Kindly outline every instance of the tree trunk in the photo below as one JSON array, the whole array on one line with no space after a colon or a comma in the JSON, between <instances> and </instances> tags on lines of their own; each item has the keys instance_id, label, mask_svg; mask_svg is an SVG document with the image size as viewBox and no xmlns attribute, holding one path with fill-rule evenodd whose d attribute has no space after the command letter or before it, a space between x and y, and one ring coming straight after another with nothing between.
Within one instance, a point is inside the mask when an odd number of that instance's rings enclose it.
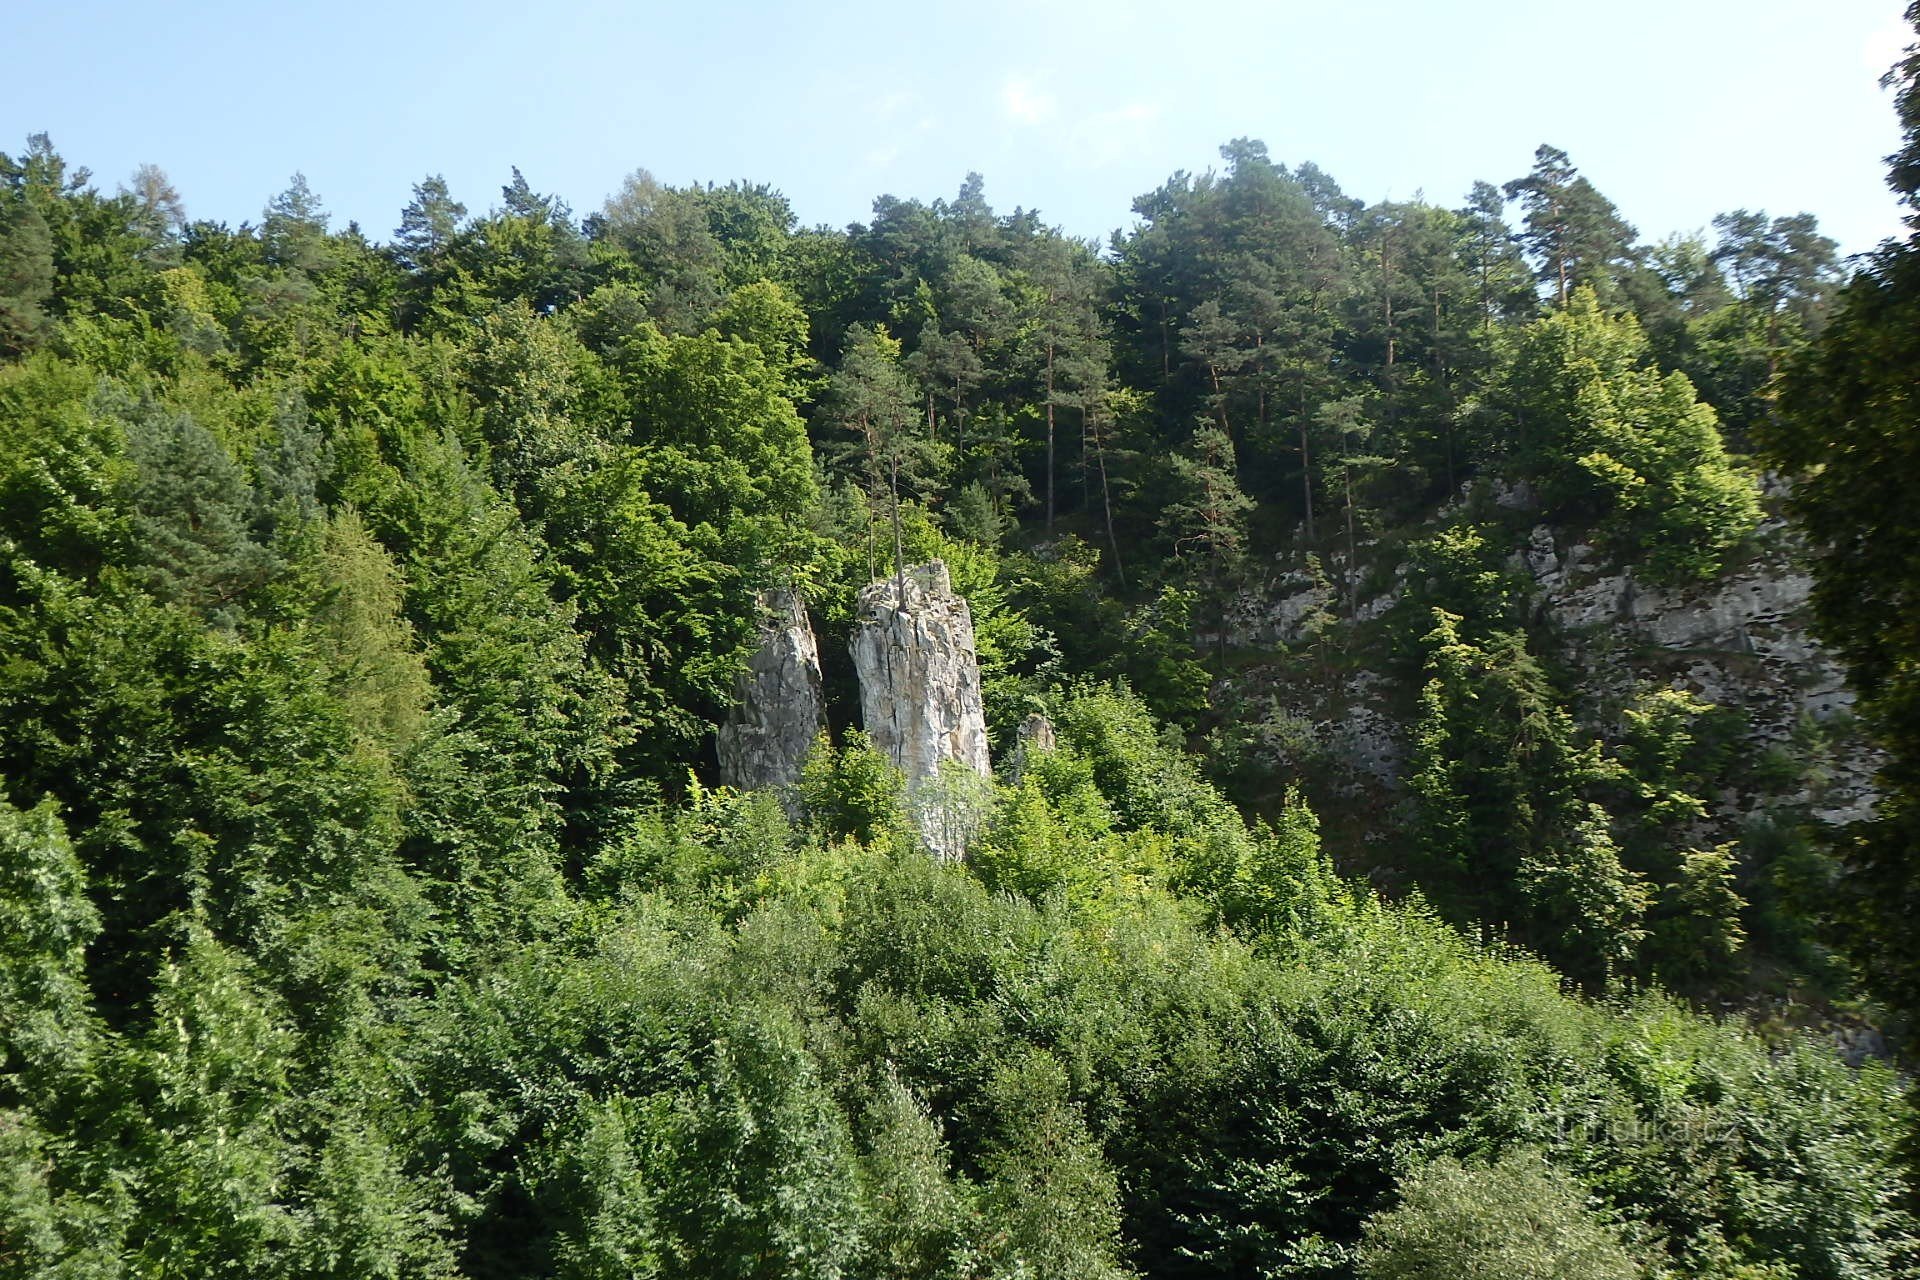
<instances>
[{"instance_id":1,"label":"tree trunk","mask_svg":"<svg viewBox=\"0 0 1920 1280\"><path fill-rule=\"evenodd\" d=\"M1312 543L1316 539L1311 478L1311 466L1304 380L1300 388L1299 403L1299 451L1301 457L1305 531L1308 542Z\"/></svg>"},{"instance_id":2,"label":"tree trunk","mask_svg":"<svg viewBox=\"0 0 1920 1280\"><path fill-rule=\"evenodd\" d=\"M1046 530L1050 536L1053 531L1056 507L1055 488L1056 409L1054 401L1055 366L1055 343L1050 336L1046 346L1046 463L1047 475Z\"/></svg>"},{"instance_id":3,"label":"tree trunk","mask_svg":"<svg viewBox=\"0 0 1920 1280\"><path fill-rule=\"evenodd\" d=\"M1391 278L1391 262L1388 250L1388 237L1383 233L1381 247L1381 262L1384 322L1386 335L1385 365L1387 372L1387 381L1390 389L1396 357L1396 337Z\"/></svg>"},{"instance_id":4,"label":"tree trunk","mask_svg":"<svg viewBox=\"0 0 1920 1280\"><path fill-rule=\"evenodd\" d=\"M1346 583L1350 619L1357 610L1357 545L1354 497L1351 464L1343 461L1343 478L1345 490L1345 512L1348 558L1346 569Z\"/></svg>"},{"instance_id":5,"label":"tree trunk","mask_svg":"<svg viewBox=\"0 0 1920 1280\"><path fill-rule=\"evenodd\" d=\"M1091 427L1091 438L1101 483L1105 528L1114 563L1116 578L1123 591L1126 585L1120 550L1115 530L1108 477L1104 440L1098 427Z\"/></svg>"},{"instance_id":6,"label":"tree trunk","mask_svg":"<svg viewBox=\"0 0 1920 1280\"><path fill-rule=\"evenodd\" d=\"M896 586L897 596L903 607L905 603L904 574L904 543L900 516L898 490L898 455L889 457L890 474L891 512L895 546Z\"/></svg>"}]
</instances>

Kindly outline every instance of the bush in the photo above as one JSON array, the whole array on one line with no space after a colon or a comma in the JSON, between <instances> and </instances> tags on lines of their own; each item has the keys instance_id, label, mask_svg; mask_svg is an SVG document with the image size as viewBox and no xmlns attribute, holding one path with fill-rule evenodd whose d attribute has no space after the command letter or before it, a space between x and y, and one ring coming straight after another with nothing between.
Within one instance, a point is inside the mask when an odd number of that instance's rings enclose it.
<instances>
[{"instance_id":1,"label":"bush","mask_svg":"<svg viewBox=\"0 0 1920 1280\"><path fill-rule=\"evenodd\" d=\"M1449 1158L1428 1164L1403 1182L1401 1204L1369 1220L1359 1252L1360 1273L1369 1280L1632 1280L1642 1274L1616 1229L1588 1207L1580 1185L1531 1152L1515 1152L1486 1167L1471 1167Z\"/></svg>"}]
</instances>

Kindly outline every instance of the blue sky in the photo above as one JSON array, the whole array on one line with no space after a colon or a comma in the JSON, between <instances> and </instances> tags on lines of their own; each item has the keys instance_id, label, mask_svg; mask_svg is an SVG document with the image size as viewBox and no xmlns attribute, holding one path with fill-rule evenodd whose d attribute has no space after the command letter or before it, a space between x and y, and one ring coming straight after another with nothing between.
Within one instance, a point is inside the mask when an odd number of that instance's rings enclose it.
<instances>
[{"instance_id":1,"label":"blue sky","mask_svg":"<svg viewBox=\"0 0 1920 1280\"><path fill-rule=\"evenodd\" d=\"M385 239L418 178L439 171L475 211L494 204L511 166L588 213L636 166L670 183L747 178L781 188L805 223L863 220L875 195L950 196L968 170L981 170L996 208L1026 205L1078 235L1100 235L1130 221L1129 202L1179 169L1204 170L1231 136L1260 137L1280 161L1315 160L1355 196L1457 202L1476 177L1498 182L1523 174L1541 141L1559 145L1649 239L1706 226L1715 212L1741 207L1813 212L1847 252L1865 250L1899 225L1882 160L1899 143L1889 98L1876 81L1905 40L1900 0L1617 0L1605 5L1549 0L1349 0L1345 3L939 2L766 4L518 3L219 2L172 6L46 0L14 7L0 92L0 150L41 129L109 189L148 160L169 172L194 217L246 221L300 169L342 226L350 218Z\"/></svg>"}]
</instances>

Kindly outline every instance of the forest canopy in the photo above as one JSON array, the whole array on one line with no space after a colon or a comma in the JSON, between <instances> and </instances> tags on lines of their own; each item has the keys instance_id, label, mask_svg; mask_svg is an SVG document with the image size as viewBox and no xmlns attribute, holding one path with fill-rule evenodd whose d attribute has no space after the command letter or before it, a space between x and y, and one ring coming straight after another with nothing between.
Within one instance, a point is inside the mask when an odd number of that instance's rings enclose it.
<instances>
[{"instance_id":1,"label":"forest canopy","mask_svg":"<svg viewBox=\"0 0 1920 1280\"><path fill-rule=\"evenodd\" d=\"M300 174L244 226L201 221L157 166L109 193L38 134L0 168L0 1273L22 1276L1570 1276L1870 1280L1914 1266L1916 1238L1899 1150L1911 1109L1884 1054L1837 1055L1832 1025L1867 1026L1908 988L1859 985L1820 905L1841 874L1807 816L1810 770L1742 739L1736 713L1669 685L1595 699L1521 571L1535 528L1589 550L1651 591L1701 591L1772 545L1756 443L1805 470L1829 635L1883 724L1900 725L1901 667L1842 600L1889 566L1852 558L1817 415L1836 365L1898 344L1903 249L1851 284L1810 215L1731 210L1706 234L1647 243L1560 149L1448 203L1366 202L1248 138L1135 200L1130 225L1099 245L990 204L978 174L933 202L881 195L865 224L810 228L765 184L666 186L641 169L585 217L513 169L492 201L425 175L384 240L333 220ZM970 605L995 766L963 858L930 857L904 807L905 781L859 729L846 643L862 586L935 558ZM821 632L828 730L783 794L723 786L713 748L774 588L804 596ZM1407 727L1390 804L1329 782L1311 724L1236 694L1259 663L1304 681L1385 680ZM1236 618L1283 562L1304 565L1313 602L1294 639L1259 653ZM1849 405L1905 413L1857 369ZM1053 745L1023 749L1017 726L1039 714ZM1723 795L1754 797L1730 832Z\"/></svg>"}]
</instances>

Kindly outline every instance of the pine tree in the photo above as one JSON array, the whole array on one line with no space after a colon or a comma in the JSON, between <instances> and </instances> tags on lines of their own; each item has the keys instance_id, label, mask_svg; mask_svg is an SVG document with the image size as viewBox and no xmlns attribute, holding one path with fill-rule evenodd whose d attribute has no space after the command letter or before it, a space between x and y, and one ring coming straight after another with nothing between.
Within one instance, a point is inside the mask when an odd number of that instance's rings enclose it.
<instances>
[{"instance_id":1,"label":"pine tree","mask_svg":"<svg viewBox=\"0 0 1920 1280\"><path fill-rule=\"evenodd\" d=\"M51 325L45 307L52 296L55 280L52 236L45 218L25 194L0 191L0 356L17 356L38 345Z\"/></svg>"},{"instance_id":2,"label":"pine tree","mask_svg":"<svg viewBox=\"0 0 1920 1280\"><path fill-rule=\"evenodd\" d=\"M1534 168L1526 177L1505 183L1504 192L1509 200L1520 199L1525 215L1525 230L1520 238L1536 260L1539 279L1560 306L1566 306L1578 286L1589 286L1604 300L1612 301L1617 295L1618 274L1636 261L1631 245L1636 231L1622 220L1612 204L1572 164L1566 152L1544 144L1536 152Z\"/></svg>"},{"instance_id":3,"label":"pine tree","mask_svg":"<svg viewBox=\"0 0 1920 1280\"><path fill-rule=\"evenodd\" d=\"M127 450L138 471L131 496L138 553L147 566L147 585L160 599L179 603L211 620L230 627L239 624L246 595L264 586L280 567L275 555L253 537L257 510L254 491L224 445L189 415L145 401L123 405L121 415L127 423Z\"/></svg>"},{"instance_id":4,"label":"pine tree","mask_svg":"<svg viewBox=\"0 0 1920 1280\"><path fill-rule=\"evenodd\" d=\"M414 186L412 199L403 211L400 225L394 233L394 245L401 264L417 271L430 263L446 250L459 230L467 211L464 205L452 199L444 176L434 174Z\"/></svg>"},{"instance_id":5,"label":"pine tree","mask_svg":"<svg viewBox=\"0 0 1920 1280\"><path fill-rule=\"evenodd\" d=\"M269 263L301 274L313 274L324 270L333 258L327 238L328 215L319 198L311 189L304 174L296 172L292 177L288 188L269 201L264 211L260 237Z\"/></svg>"},{"instance_id":6,"label":"pine tree","mask_svg":"<svg viewBox=\"0 0 1920 1280\"><path fill-rule=\"evenodd\" d=\"M847 437L828 449L828 456L859 472L872 508L887 511L892 525L895 576L904 576L906 557L899 509L903 487L928 492L943 479L947 454L945 449L916 430L918 397L901 364L899 343L884 330L857 325L849 329L841 366L830 381L827 396L828 412ZM871 529L869 559L872 568Z\"/></svg>"}]
</instances>

